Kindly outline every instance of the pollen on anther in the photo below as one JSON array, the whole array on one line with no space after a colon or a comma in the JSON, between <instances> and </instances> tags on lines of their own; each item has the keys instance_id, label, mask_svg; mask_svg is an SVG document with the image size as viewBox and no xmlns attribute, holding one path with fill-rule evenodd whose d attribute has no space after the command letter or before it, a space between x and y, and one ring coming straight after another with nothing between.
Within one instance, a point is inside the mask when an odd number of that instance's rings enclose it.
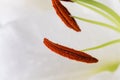
<instances>
[{"instance_id":1,"label":"pollen on anther","mask_svg":"<svg viewBox=\"0 0 120 80\"><path fill-rule=\"evenodd\" d=\"M72 17L71 16L70 12L68 11L66 7L65 7L61 4L60 0L52 0L52 3L55 10L57 14L66 25L70 28L78 32L81 31L81 30L78 25L74 18Z\"/></svg>"},{"instance_id":2,"label":"pollen on anther","mask_svg":"<svg viewBox=\"0 0 120 80\"><path fill-rule=\"evenodd\" d=\"M70 59L82 62L89 63L94 63L98 62L98 60L90 55L84 52L80 51L70 48L64 46L53 42L49 40L46 38L44 38L44 41L43 41L46 46L52 51L60 55Z\"/></svg>"}]
</instances>

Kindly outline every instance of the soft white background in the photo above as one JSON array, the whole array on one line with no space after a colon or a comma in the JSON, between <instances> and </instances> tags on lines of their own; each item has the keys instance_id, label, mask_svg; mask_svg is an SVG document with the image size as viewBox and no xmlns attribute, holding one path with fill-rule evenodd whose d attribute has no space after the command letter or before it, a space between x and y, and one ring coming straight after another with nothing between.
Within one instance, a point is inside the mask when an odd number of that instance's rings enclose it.
<instances>
[{"instance_id":1,"label":"soft white background","mask_svg":"<svg viewBox=\"0 0 120 80\"><path fill-rule=\"evenodd\" d=\"M46 37L53 41L79 50L82 49L106 42L106 41L119 38L120 36L119 34L111 30L94 25L79 21L77 21L82 31L81 33L78 33L68 28L64 24L57 16L55 12L52 7L51 2L50 0L0 0L0 80L86 80L87 77L92 70L96 70L99 67L101 67L106 64L119 62L119 52L120 52L119 48L119 44L114 45L110 47L106 47L106 48L88 52L89 53L93 56L94 56L100 60L100 62L95 64L87 64L70 60L55 54L45 47L43 43L43 38ZM78 5L72 4L68 4L70 5L66 5L70 10L72 14L78 15L84 17L84 16L90 18L95 18L95 20L101 20L109 23L109 21L108 21L97 14L89 10L82 7L81 8L80 6L78 10ZM119 12L116 4L117 0L107 0L103 3L105 3L110 6L118 12ZM106 80L104 79L99 79L102 80ZM103 2L104 0L100 1Z\"/></svg>"}]
</instances>

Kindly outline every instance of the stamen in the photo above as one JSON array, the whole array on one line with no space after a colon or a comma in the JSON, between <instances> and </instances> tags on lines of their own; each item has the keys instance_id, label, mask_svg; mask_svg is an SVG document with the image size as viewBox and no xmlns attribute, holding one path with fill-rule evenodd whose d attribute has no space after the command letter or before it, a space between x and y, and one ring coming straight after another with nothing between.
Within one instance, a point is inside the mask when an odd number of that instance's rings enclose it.
<instances>
[{"instance_id":1,"label":"stamen","mask_svg":"<svg viewBox=\"0 0 120 80\"><path fill-rule=\"evenodd\" d=\"M68 27L78 32L81 31L78 25L73 17L71 17L71 15L69 11L60 3L60 0L52 0L52 2L53 6L56 11L57 14Z\"/></svg>"},{"instance_id":2,"label":"stamen","mask_svg":"<svg viewBox=\"0 0 120 80\"><path fill-rule=\"evenodd\" d=\"M46 38L44 38L44 43L48 48L54 52L55 52L60 55L68 58L74 60L87 63L94 63L98 62L98 60L90 55L87 54L81 51L74 50L74 49L63 46L58 44L51 41Z\"/></svg>"}]
</instances>

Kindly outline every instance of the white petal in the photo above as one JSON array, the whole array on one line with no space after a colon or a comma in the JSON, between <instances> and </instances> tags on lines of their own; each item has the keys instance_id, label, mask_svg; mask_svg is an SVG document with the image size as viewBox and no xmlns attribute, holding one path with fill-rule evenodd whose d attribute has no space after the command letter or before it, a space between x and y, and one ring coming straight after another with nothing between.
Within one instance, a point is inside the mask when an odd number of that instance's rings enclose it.
<instances>
[{"instance_id":1,"label":"white petal","mask_svg":"<svg viewBox=\"0 0 120 80\"><path fill-rule=\"evenodd\" d=\"M112 73L108 72L103 72L101 73L100 73L96 75L95 75L89 79L87 80L113 80L111 79ZM114 80L116 80L115 78Z\"/></svg>"},{"instance_id":2,"label":"white petal","mask_svg":"<svg viewBox=\"0 0 120 80\"><path fill-rule=\"evenodd\" d=\"M120 80L120 65L118 68L114 73L113 78L117 79L115 80Z\"/></svg>"},{"instance_id":3,"label":"white petal","mask_svg":"<svg viewBox=\"0 0 120 80\"><path fill-rule=\"evenodd\" d=\"M90 79L87 80L120 80L120 66L113 72L111 72L105 71L92 76ZM108 68L109 68L109 67L108 66Z\"/></svg>"},{"instance_id":4,"label":"white petal","mask_svg":"<svg viewBox=\"0 0 120 80\"><path fill-rule=\"evenodd\" d=\"M50 10L51 6L52 8L50 0L0 0L0 24L5 24L20 18L23 17L30 15L30 13L34 13L34 11L39 11L37 12L42 13L48 10Z\"/></svg>"},{"instance_id":5,"label":"white petal","mask_svg":"<svg viewBox=\"0 0 120 80\"><path fill-rule=\"evenodd\" d=\"M33 15L33 16L18 20L13 22L6 25L5 26L7 27L2 28L0 39L0 44L1 66L2 64L1 69L0 75L1 80L7 79L12 80L37 80L41 79L42 80L77 80L87 78L89 78L85 76L89 76L89 72L102 66L101 62L97 64L92 64L90 65L73 61L70 60L55 54L47 49L43 44L42 42L44 37L46 37L55 41L56 42L66 45L70 46L72 48L79 49L91 45L90 41L95 40L97 41L97 37L89 38L89 41L87 37L87 36L93 34L94 34L94 30L96 31L97 27L96 29L92 28L93 32L88 31L90 26L89 27L85 26L86 28L81 27L84 29L82 33L77 33L72 30L68 28L62 23L60 19L53 15L53 13L49 12L49 14L43 16ZM111 39L111 37L105 38L105 37L109 35L109 31L107 35L101 36L101 38L104 37L106 41L106 39ZM92 36L101 35L101 31L99 34L99 31L97 35L93 35ZM96 53L94 54L90 54L96 56L97 56ZM108 54L102 53L106 55ZM110 63L111 59L109 59ZM91 33L90 34L86 34L89 33ZM115 36L114 33L113 36Z\"/></svg>"},{"instance_id":6,"label":"white petal","mask_svg":"<svg viewBox=\"0 0 120 80\"><path fill-rule=\"evenodd\" d=\"M96 64L92 64L90 65L70 60L55 54L47 49L44 45L43 42L43 38L46 37L53 40L54 41L79 50L84 48L89 47L92 45L96 45L105 41L107 41L111 39L115 39L119 37L119 35L113 31L103 28L89 24L79 23L83 31L81 33L77 33L70 29L66 27L63 22L59 19L55 13L51 12L47 13L43 15L40 15L38 9L36 10L30 10L30 12L28 16L23 18L23 17L13 21L8 24L4 25L0 32L0 66L1 64L0 69L1 70L0 75L0 80L77 80L81 79L84 80L84 78L88 78L90 72L97 69L103 66L105 62L109 62L120 59L119 56L116 56L119 52L118 46L117 50L118 48L117 52L115 47L113 49L110 47L111 50L109 52L109 46L107 49L94 52L90 52L91 54L101 60L100 61L100 62ZM115 55L114 52L115 51L116 51ZM31 12L34 11L34 13Z\"/></svg>"}]
</instances>

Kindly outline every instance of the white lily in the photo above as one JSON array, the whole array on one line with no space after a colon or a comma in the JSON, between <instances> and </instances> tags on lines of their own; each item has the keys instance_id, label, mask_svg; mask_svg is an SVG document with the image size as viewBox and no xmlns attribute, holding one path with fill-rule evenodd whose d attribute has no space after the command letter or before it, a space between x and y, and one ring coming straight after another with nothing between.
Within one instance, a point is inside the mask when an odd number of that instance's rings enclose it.
<instances>
[{"instance_id":1,"label":"white lily","mask_svg":"<svg viewBox=\"0 0 120 80\"><path fill-rule=\"evenodd\" d=\"M1 19L1 24L4 24L2 29L1 27L0 32L0 80L95 80L101 77L102 76L103 77L99 80L119 80L119 74L120 72L118 67L120 62L119 54L120 50L120 48L119 50L120 44L116 44L105 47L95 50L86 52L99 59L99 62L94 64L89 64L78 62L71 60L65 58L55 54L47 49L43 43L43 37L47 37L58 43L80 50L94 46L102 44L107 41L114 40L120 38L119 32L116 32L113 30L96 25L91 24L84 22L78 20L77 22L82 30L82 32L78 33L74 32L74 31L67 28L66 27L57 16L53 10L49 10L45 12L43 11L44 5L40 7L36 0L34 1L30 0L31 4L27 4L24 0L23 1L21 0L21 3L25 5L20 6L16 5L21 11L21 12L16 13L17 11L15 10L11 12L12 18L11 20L10 15L5 18ZM84 8L80 5L80 9L78 12L78 5L72 4L66 5L70 9L72 14L83 16L85 16L85 18L90 18L112 24L112 23L107 20L104 18L88 9ZM39 4L43 4L41 0ZM13 13L17 15L17 16L12 15ZM117 13L117 7L116 9L114 5L114 7L115 8ZM30 5L27 8L26 5ZM15 7L11 7L12 10ZM35 8L33 6L36 4ZM74 7L69 7L72 5ZM77 8L77 10L74 9ZM113 0L116 1L118 0ZM17 0L15 3L16 4ZM40 13L45 13L43 14Z\"/></svg>"},{"instance_id":2,"label":"white lily","mask_svg":"<svg viewBox=\"0 0 120 80\"><path fill-rule=\"evenodd\" d=\"M5 24L20 18L30 15L33 15L31 14L27 14L32 12L31 11L33 12L37 10L39 13L39 14L43 14L44 11L50 10L51 6L51 4L49 0L0 0L0 22L1 24Z\"/></svg>"}]
</instances>

